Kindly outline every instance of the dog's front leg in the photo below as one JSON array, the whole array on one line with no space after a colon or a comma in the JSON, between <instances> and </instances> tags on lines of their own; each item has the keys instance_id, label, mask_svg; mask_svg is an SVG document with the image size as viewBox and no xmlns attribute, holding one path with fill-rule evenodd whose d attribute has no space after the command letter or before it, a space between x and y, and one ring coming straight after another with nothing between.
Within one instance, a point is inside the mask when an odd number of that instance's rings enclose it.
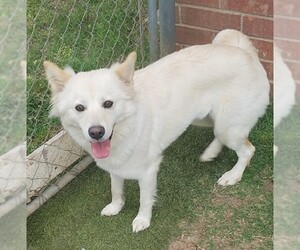
<instances>
[{"instance_id":1,"label":"dog's front leg","mask_svg":"<svg viewBox=\"0 0 300 250\"><path fill-rule=\"evenodd\" d=\"M152 209L155 199L156 190L157 176L157 171L151 173L149 173L141 179L138 180L139 184L140 192L140 204L139 211L132 224L133 230L133 232L138 232L143 230L149 227L152 215Z\"/></svg>"},{"instance_id":2,"label":"dog's front leg","mask_svg":"<svg viewBox=\"0 0 300 250\"><path fill-rule=\"evenodd\" d=\"M111 189L112 199L111 203L106 206L101 212L101 215L110 216L118 214L124 206L125 200L123 192L124 186L124 179L117 176L113 174L110 174L111 178Z\"/></svg>"}]
</instances>

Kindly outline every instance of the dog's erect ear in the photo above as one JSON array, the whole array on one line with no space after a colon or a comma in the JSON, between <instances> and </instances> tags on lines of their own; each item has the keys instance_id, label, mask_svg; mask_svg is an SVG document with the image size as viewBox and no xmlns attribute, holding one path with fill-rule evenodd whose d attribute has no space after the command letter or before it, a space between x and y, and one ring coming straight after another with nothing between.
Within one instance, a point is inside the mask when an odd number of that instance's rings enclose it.
<instances>
[{"instance_id":1,"label":"dog's erect ear","mask_svg":"<svg viewBox=\"0 0 300 250\"><path fill-rule=\"evenodd\" d=\"M127 57L125 61L119 65L118 66L116 69L116 73L119 78L124 82L128 84L132 83L134 73L135 69L135 64L137 57L137 56L136 52L131 52Z\"/></svg>"},{"instance_id":2,"label":"dog's erect ear","mask_svg":"<svg viewBox=\"0 0 300 250\"><path fill-rule=\"evenodd\" d=\"M71 70L66 70L60 69L57 65L53 63L48 61L44 61L44 67L46 74L47 79L51 87L52 93L54 95L55 95L61 91L62 91L65 85L72 75L72 72L75 73Z\"/></svg>"}]
</instances>

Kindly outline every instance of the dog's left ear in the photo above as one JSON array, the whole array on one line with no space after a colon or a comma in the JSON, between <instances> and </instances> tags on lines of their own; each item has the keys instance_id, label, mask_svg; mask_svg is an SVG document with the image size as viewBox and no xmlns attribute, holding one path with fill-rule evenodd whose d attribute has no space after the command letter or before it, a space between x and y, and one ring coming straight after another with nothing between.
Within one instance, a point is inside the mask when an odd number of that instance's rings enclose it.
<instances>
[{"instance_id":1,"label":"dog's left ear","mask_svg":"<svg viewBox=\"0 0 300 250\"><path fill-rule=\"evenodd\" d=\"M116 73L119 78L124 82L128 84L131 84L132 82L135 69L135 64L137 57L137 53L135 52L131 52L127 57L125 61L116 68Z\"/></svg>"}]
</instances>

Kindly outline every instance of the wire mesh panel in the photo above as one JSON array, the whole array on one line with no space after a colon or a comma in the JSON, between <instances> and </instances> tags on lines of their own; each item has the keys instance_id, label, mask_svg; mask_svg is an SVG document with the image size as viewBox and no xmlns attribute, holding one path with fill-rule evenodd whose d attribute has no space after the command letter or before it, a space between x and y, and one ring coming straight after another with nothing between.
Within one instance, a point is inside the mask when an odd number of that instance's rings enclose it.
<instances>
[{"instance_id":1,"label":"wire mesh panel","mask_svg":"<svg viewBox=\"0 0 300 250\"><path fill-rule=\"evenodd\" d=\"M26 41L26 5L25 0L18 0L14 1L2 0L0 2L0 235L1 249L24 249L26 227L25 206L26 197L25 192L25 143L24 145L25 137L25 79L26 65L25 61Z\"/></svg>"},{"instance_id":2,"label":"wire mesh panel","mask_svg":"<svg viewBox=\"0 0 300 250\"><path fill-rule=\"evenodd\" d=\"M0 19L0 88L0 117L1 121L0 132L0 155L2 155L24 141L25 129L25 118L24 114L25 108L25 95L24 97L25 89L25 60L25 25L24 27L25 15L24 10L19 9L24 1L20 0L13 4L8 1L1 1L0 6L1 10Z\"/></svg>"},{"instance_id":3,"label":"wire mesh panel","mask_svg":"<svg viewBox=\"0 0 300 250\"><path fill-rule=\"evenodd\" d=\"M20 0L11 4L10 1L1 1L0 6L1 11L0 20L0 84L0 174L0 205L3 205L9 197L14 196L15 192L24 184L24 172L16 166L24 159L21 154L25 154L24 147L22 144L25 139L25 51L25 14L24 10L25 2ZM2 214L0 209L0 218Z\"/></svg>"},{"instance_id":4,"label":"wire mesh panel","mask_svg":"<svg viewBox=\"0 0 300 250\"><path fill-rule=\"evenodd\" d=\"M69 166L76 162L84 153L63 131L53 139L53 137L63 129L57 119L49 118L50 92L45 77L42 64L45 59L51 61L62 67L69 65L77 72L91 70L110 66L113 63L121 60L131 51L137 51L138 55L137 67L142 67L148 63L148 44L145 36L147 17L147 2L143 0L117 0L113 1L107 0L75 0L69 1L63 0L43 1L27 0L27 55L28 65L27 88L27 149L29 154L27 164L27 185L29 197L39 196L51 180L55 179L57 174L65 173Z\"/></svg>"}]
</instances>

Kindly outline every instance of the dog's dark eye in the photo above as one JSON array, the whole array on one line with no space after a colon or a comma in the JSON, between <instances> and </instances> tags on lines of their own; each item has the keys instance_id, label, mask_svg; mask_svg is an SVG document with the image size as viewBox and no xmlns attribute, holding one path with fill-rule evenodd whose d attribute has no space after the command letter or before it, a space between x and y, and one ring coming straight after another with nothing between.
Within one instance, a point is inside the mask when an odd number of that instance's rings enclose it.
<instances>
[{"instance_id":1,"label":"dog's dark eye","mask_svg":"<svg viewBox=\"0 0 300 250\"><path fill-rule=\"evenodd\" d=\"M104 108L111 108L113 104L113 102L109 100L108 100L104 102L103 105Z\"/></svg>"},{"instance_id":2,"label":"dog's dark eye","mask_svg":"<svg viewBox=\"0 0 300 250\"><path fill-rule=\"evenodd\" d=\"M79 104L75 106L75 109L79 112L81 112L85 110L85 107L81 104Z\"/></svg>"}]
</instances>

